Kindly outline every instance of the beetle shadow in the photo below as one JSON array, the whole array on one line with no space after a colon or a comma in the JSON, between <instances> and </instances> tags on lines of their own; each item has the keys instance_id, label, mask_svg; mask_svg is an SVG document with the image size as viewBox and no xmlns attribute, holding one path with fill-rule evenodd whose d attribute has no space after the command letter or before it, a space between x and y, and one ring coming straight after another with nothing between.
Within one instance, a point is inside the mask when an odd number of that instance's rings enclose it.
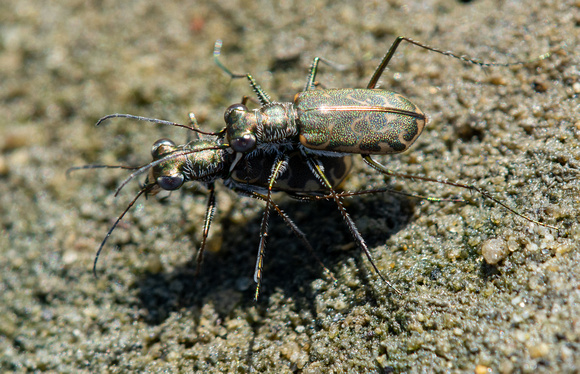
<instances>
[{"instance_id":1,"label":"beetle shadow","mask_svg":"<svg viewBox=\"0 0 580 374\"><path fill-rule=\"evenodd\" d=\"M272 210L266 247L262 285L258 303L254 301L255 284L253 278L262 214L258 214L242 224L234 222L230 213L218 218L223 228L221 251L214 253L206 253L200 274L196 276L196 263L195 254L185 263L169 272L145 273L136 284L142 308L146 310L143 320L152 325L161 324L172 313L186 308L193 311L194 316L201 316L201 308L208 303L212 303L220 318L225 318L236 308L267 307L267 300L281 289L285 296L295 300L298 308L306 308L316 317L315 297L317 292L311 286L312 282L322 278L329 283L333 282L325 273L316 257L336 276L342 263L354 257L361 283L368 301L377 299L376 278L364 254L355 243L334 201L303 202L275 197L276 201L304 233L314 249L315 255L311 254L278 215ZM372 252L373 247L383 245L388 238L409 223L414 211L414 200L407 197L387 194L374 194L347 198L347 209Z\"/></svg>"}]
</instances>

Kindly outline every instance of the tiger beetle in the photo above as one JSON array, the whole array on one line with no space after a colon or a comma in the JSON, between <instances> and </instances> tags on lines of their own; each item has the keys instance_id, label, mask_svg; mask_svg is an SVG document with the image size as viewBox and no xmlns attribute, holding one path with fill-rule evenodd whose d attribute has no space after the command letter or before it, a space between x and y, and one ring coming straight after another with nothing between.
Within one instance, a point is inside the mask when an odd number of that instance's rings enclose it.
<instances>
[{"instance_id":1,"label":"tiger beetle","mask_svg":"<svg viewBox=\"0 0 580 374\"><path fill-rule=\"evenodd\" d=\"M332 273L322 264L305 235L289 217L271 198L271 192L284 192L295 199L304 200L330 199L326 186L311 173L300 151L290 149L280 157L286 160L284 169L277 169L275 178L268 173L278 161L279 155L265 155L261 157L244 156L233 165L235 156L233 151L228 147L224 147L222 137L206 137L202 139L198 137L185 145L177 145L169 139L160 139L153 144L151 152L153 161L143 166L137 167L114 165L88 165L70 168L67 173L81 169L114 168L134 170L117 188L115 196L133 179L142 173L148 173L145 183L137 194L117 219L107 233L100 245L93 264L93 272L95 276L98 259L108 239L125 215L142 195L155 195L161 191L173 191L179 189L186 183L192 181L204 184L209 192L201 243L197 256L197 266L196 273L199 273L210 228L216 208L215 181L222 179L224 185L238 194L269 202L269 206L273 207L293 232L303 243L333 280ZM330 181L337 186L343 182L351 170L352 160L350 156L338 157L314 156L324 169ZM436 201L444 201L445 199L427 198L382 188L378 189L354 192L343 192L337 195L344 197L372 193L391 192ZM256 285L255 300L259 296L262 274L263 251L257 260L254 278ZM184 127L200 133L207 134L198 130L194 114L190 114L192 127L155 119L146 119L154 122ZM262 228L266 225L270 213L265 212L262 221ZM265 245L266 229L260 243L262 250ZM378 271L371 257L368 257L374 268ZM380 277L389 285L391 284L378 273ZM464 202L460 199L455 199L456 202Z\"/></svg>"},{"instance_id":2,"label":"tiger beetle","mask_svg":"<svg viewBox=\"0 0 580 374\"><path fill-rule=\"evenodd\" d=\"M236 157L275 154L279 162L272 167L270 184L275 182L275 170L286 165L282 156L289 149L297 149L301 152L311 171L327 188L330 196L336 203L353 237L370 260L370 253L364 240L343 205L332 183L327 177L323 166L313 156L339 157L359 153L367 164L384 175L439 183L471 190L496 203L511 212L533 223L557 230L557 228L520 214L475 185L446 181L420 176L404 174L389 170L370 156L405 152L420 135L427 122L427 116L406 97L394 92L375 88L379 80L398 47L404 41L422 48L484 67L519 65L548 58L550 52L530 61L511 63L495 63L483 62L428 46L406 37L398 37L391 46L373 74L366 88L316 89L316 77L321 59L317 56L313 61L303 91L295 95L293 102L274 102L250 74L234 74L219 61L222 43L219 39L214 46L214 59L217 65L232 78L247 78L262 107L249 111L246 105L249 98L245 96L240 104L231 105L225 112L225 142L237 153ZM266 203L266 213L271 200L269 194ZM259 250L259 258L263 253L262 245Z\"/></svg>"}]
</instances>

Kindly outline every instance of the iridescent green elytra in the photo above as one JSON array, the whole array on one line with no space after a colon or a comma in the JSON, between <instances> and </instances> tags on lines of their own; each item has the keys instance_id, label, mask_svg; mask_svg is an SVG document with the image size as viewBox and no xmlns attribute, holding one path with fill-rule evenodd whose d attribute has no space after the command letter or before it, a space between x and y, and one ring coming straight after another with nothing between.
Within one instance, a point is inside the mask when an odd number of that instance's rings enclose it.
<instances>
[{"instance_id":1,"label":"iridescent green elytra","mask_svg":"<svg viewBox=\"0 0 580 374\"><path fill-rule=\"evenodd\" d=\"M300 143L309 149L315 150L348 153L377 154L399 153L407 149L417 138L421 134L426 122L425 114L405 97L394 92L375 89L329 89L327 90L311 90L302 92L296 95L294 102L296 110Z\"/></svg>"}]
</instances>

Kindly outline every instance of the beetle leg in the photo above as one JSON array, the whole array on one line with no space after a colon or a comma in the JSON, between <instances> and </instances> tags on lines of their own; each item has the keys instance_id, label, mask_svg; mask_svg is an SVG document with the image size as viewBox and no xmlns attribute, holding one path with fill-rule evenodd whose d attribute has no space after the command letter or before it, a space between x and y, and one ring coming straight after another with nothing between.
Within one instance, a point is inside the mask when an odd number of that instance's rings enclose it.
<instances>
[{"instance_id":1,"label":"beetle leg","mask_svg":"<svg viewBox=\"0 0 580 374\"><path fill-rule=\"evenodd\" d=\"M251 74L234 74L220 61L219 57L221 53L222 42L221 40L217 40L214 46L214 61L219 68L221 69L233 79L242 78L247 78L252 88L256 94L262 106L268 105L271 101L269 96L261 87L256 81Z\"/></svg>"},{"instance_id":2,"label":"beetle leg","mask_svg":"<svg viewBox=\"0 0 580 374\"><path fill-rule=\"evenodd\" d=\"M374 89L377 83L388 64L393 56L397 48L403 40L407 40L407 38L399 36L393 43L372 76L367 86L368 89Z\"/></svg>"},{"instance_id":3,"label":"beetle leg","mask_svg":"<svg viewBox=\"0 0 580 374\"><path fill-rule=\"evenodd\" d=\"M425 200L431 202L444 202L467 203L469 201L459 198L440 198L431 196L427 196L409 193L406 192L384 187L386 188L379 188L366 190L338 192L336 195L341 198L372 194L386 193L400 195L416 199ZM302 201L309 201L328 200L333 199L333 195L303 195L295 193L287 193L291 198Z\"/></svg>"},{"instance_id":4,"label":"beetle leg","mask_svg":"<svg viewBox=\"0 0 580 374\"><path fill-rule=\"evenodd\" d=\"M467 189L478 193L485 198L490 200L502 207L506 210L532 223L559 231L557 227L540 222L529 217L511 208L485 191L472 184L467 184L435 179L427 177L404 174L395 172L386 168L382 165L370 157L370 155L362 155L364 161L370 166L381 173L389 176L426 181L429 182L434 182Z\"/></svg>"},{"instance_id":5,"label":"beetle leg","mask_svg":"<svg viewBox=\"0 0 580 374\"><path fill-rule=\"evenodd\" d=\"M268 191L266 197L266 205L262 219L260 233L260 240L254 276L254 280L256 284L255 301L257 301L259 296L263 270L263 262L267 237L268 224L270 212L270 207L273 203L271 196L273 186L278 178L285 170L288 165L288 156L280 152L276 157L276 160L270 174L268 186Z\"/></svg>"},{"instance_id":6,"label":"beetle leg","mask_svg":"<svg viewBox=\"0 0 580 374\"><path fill-rule=\"evenodd\" d=\"M305 86L303 91L306 91L311 90L315 88L315 80L320 60L320 57L315 57L310 68L310 69Z\"/></svg>"},{"instance_id":7,"label":"beetle leg","mask_svg":"<svg viewBox=\"0 0 580 374\"><path fill-rule=\"evenodd\" d=\"M245 74L246 78L248 79L251 86L257 96L259 101L262 106L265 106L271 103L271 100L269 96L261 87L256 81L251 74ZM236 76L232 76L232 78L237 78Z\"/></svg>"},{"instance_id":8,"label":"beetle leg","mask_svg":"<svg viewBox=\"0 0 580 374\"><path fill-rule=\"evenodd\" d=\"M242 105L247 106L248 101L250 101L254 102L254 103L259 105L261 103L258 100L247 95L244 95L242 98L241 103Z\"/></svg>"},{"instance_id":9,"label":"beetle leg","mask_svg":"<svg viewBox=\"0 0 580 374\"><path fill-rule=\"evenodd\" d=\"M321 260L316 254L312 246L304 233L280 207L271 199L269 201L271 206L276 210L278 214L285 222L289 226L292 231L302 242L311 254L317 261L327 275L335 282L338 282L332 273L324 264ZM268 197L255 192L250 196L255 198L266 202L268 201Z\"/></svg>"},{"instance_id":10,"label":"beetle leg","mask_svg":"<svg viewBox=\"0 0 580 374\"><path fill-rule=\"evenodd\" d=\"M370 89L374 89L377 83L401 42L404 41L424 49L461 60L465 62L477 65L481 67L499 66L506 67L517 65L522 65L543 60L551 56L551 53L545 53L533 59L525 61L519 61L508 63L487 62L454 53L455 52L441 50L416 41L407 37L399 36L395 40L384 57L371 78L367 86Z\"/></svg>"},{"instance_id":11,"label":"beetle leg","mask_svg":"<svg viewBox=\"0 0 580 374\"><path fill-rule=\"evenodd\" d=\"M203 256L211 223L213 219L215 212L216 206L215 187L215 183L208 183L209 194L203 228L202 241L198 253L196 257L196 270L195 275L198 276L200 272L202 261L203 263Z\"/></svg>"},{"instance_id":12,"label":"beetle leg","mask_svg":"<svg viewBox=\"0 0 580 374\"><path fill-rule=\"evenodd\" d=\"M334 188L324 173L323 168L318 160L305 154L304 155L312 171L329 190L329 196L333 198L337 205L339 210L351 233L358 245L362 249L373 268L380 278L386 284L397 293L401 294L381 273L377 267L369 250L362 236L358 230L354 222L346 210L339 195L334 190Z\"/></svg>"},{"instance_id":13,"label":"beetle leg","mask_svg":"<svg viewBox=\"0 0 580 374\"><path fill-rule=\"evenodd\" d=\"M318 68L320 61L332 67L337 70L341 71L346 69L346 66L338 64L329 60L319 57L315 57L312 64L310 68L309 74L303 91L308 91L313 89L318 86L324 86L315 80L318 72Z\"/></svg>"}]
</instances>

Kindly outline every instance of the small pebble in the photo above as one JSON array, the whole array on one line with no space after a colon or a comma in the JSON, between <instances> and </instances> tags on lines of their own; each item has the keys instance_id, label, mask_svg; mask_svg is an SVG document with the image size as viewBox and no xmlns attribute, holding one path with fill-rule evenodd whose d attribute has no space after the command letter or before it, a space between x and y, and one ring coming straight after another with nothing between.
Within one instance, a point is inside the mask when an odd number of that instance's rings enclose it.
<instances>
[{"instance_id":1,"label":"small pebble","mask_svg":"<svg viewBox=\"0 0 580 374\"><path fill-rule=\"evenodd\" d=\"M509 252L506 242L502 239L495 238L487 240L482 244L481 251L484 258L487 263L491 265L495 265L505 258Z\"/></svg>"}]
</instances>

